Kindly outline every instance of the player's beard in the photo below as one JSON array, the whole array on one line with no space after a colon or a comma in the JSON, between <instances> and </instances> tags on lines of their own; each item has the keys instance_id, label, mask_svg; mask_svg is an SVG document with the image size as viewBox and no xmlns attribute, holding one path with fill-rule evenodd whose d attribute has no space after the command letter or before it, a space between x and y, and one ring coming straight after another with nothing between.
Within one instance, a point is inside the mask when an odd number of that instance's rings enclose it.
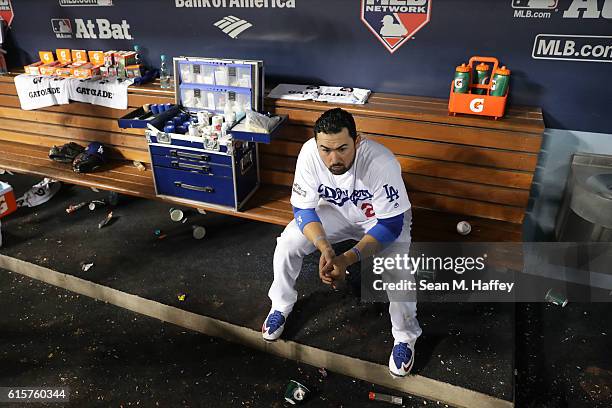
<instances>
[{"instance_id":1,"label":"player's beard","mask_svg":"<svg viewBox=\"0 0 612 408\"><path fill-rule=\"evenodd\" d=\"M341 175L347 172L352 166L354 164L355 156L354 156L351 162L348 166L343 165L345 164L337 163L333 164L328 168L331 173L335 175Z\"/></svg>"}]
</instances>

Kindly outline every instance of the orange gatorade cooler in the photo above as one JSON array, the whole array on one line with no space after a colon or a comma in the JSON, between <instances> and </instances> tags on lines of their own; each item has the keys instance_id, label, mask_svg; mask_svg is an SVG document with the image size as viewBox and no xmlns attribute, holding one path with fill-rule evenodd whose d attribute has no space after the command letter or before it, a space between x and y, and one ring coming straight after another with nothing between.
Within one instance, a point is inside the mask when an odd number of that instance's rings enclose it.
<instances>
[{"instance_id":1,"label":"orange gatorade cooler","mask_svg":"<svg viewBox=\"0 0 612 408\"><path fill-rule=\"evenodd\" d=\"M17 209L16 201L12 187L8 184L0 181L0 219L9 214L13 212Z\"/></svg>"}]
</instances>

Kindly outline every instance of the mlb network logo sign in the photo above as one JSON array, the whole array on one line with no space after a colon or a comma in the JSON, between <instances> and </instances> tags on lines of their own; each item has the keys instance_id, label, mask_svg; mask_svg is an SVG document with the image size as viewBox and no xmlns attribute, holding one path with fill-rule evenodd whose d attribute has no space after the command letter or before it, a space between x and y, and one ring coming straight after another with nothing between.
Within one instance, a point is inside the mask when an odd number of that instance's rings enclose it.
<instances>
[{"instance_id":1,"label":"mlb network logo sign","mask_svg":"<svg viewBox=\"0 0 612 408\"><path fill-rule=\"evenodd\" d=\"M431 9L432 0L361 0L361 19L375 36L376 36L390 53L394 53L396 51L418 31L430 21Z\"/></svg>"}]
</instances>

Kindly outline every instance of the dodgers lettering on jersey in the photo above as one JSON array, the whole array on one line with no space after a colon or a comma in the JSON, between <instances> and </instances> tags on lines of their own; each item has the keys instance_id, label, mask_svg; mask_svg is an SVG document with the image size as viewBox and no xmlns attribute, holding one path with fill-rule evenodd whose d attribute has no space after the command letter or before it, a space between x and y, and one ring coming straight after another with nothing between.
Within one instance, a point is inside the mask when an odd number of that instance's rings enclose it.
<instances>
[{"instance_id":1,"label":"dodgers lettering on jersey","mask_svg":"<svg viewBox=\"0 0 612 408\"><path fill-rule=\"evenodd\" d=\"M341 207L349 200L356 206L360 201L364 201L373 198L373 195L367 190L356 190L349 194L349 190L343 190L339 188L334 188L320 184L318 188L319 197L324 199L329 202L338 206Z\"/></svg>"},{"instance_id":2,"label":"dodgers lettering on jersey","mask_svg":"<svg viewBox=\"0 0 612 408\"><path fill-rule=\"evenodd\" d=\"M366 222L380 218L389 218L407 211L411 206L401 174L401 168L393 153L379 143L365 139L358 145L355 163L344 175L333 175L322 161L317 150L316 141L312 138L304 144L298 157L291 199L292 205L299 208L315 208L319 205L333 205L349 220L355 222Z\"/></svg>"}]
</instances>

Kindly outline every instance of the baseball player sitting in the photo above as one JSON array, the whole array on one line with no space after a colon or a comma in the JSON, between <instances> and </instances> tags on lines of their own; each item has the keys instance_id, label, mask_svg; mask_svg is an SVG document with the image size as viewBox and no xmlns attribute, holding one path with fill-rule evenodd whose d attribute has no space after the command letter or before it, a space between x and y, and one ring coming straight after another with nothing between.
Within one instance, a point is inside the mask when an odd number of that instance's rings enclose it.
<instances>
[{"instance_id":1,"label":"baseball player sitting","mask_svg":"<svg viewBox=\"0 0 612 408\"><path fill-rule=\"evenodd\" d=\"M339 108L326 111L315 123L314 137L304 144L298 156L291 199L295 217L278 238L273 261L274 279L268 294L272 302L271 310L262 327L263 339L272 342L281 336L286 321L297 299L297 292L294 287L302 266L303 258L318 249L321 253L319 264L319 275L322 282L333 287L339 280L344 279L348 266L368 257L394 257L399 253L407 253L410 244L411 206L402 178L400 166L392 152L378 143L357 136L355 123L351 114ZM414 345L421 332L416 316L416 302L402 301L391 301L389 308L394 344L389 360L389 372L395 376L404 376L410 372L414 359ZM353 248L341 254L336 254L331 244L351 239L359 242ZM385 277L389 280L412 279L410 271L390 270ZM388 291L387 295L390 301L394 295Z\"/></svg>"}]
</instances>

